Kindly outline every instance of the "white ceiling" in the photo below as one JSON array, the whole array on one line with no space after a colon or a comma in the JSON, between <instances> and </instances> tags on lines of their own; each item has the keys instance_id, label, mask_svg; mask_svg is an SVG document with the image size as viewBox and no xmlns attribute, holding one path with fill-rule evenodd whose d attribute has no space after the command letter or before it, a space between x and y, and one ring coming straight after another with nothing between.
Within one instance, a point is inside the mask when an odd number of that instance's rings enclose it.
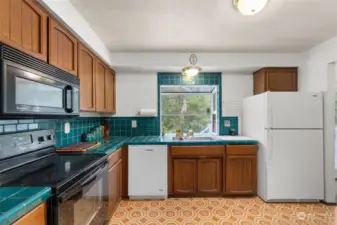
<instances>
[{"instance_id":1,"label":"white ceiling","mask_svg":"<svg viewBox=\"0 0 337 225\"><path fill-rule=\"evenodd\" d=\"M337 35L337 0L271 0L263 11L255 16L243 16L233 8L231 0L108 0L71 0L72 4L83 16L110 50L114 52L248 52L301 52L325 40Z\"/></svg>"}]
</instances>

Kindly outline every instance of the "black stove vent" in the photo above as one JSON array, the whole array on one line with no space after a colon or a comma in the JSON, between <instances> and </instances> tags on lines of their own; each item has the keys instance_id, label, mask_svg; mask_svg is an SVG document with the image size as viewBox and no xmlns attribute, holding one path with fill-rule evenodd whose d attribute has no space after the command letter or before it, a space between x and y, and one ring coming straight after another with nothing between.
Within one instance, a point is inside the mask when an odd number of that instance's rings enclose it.
<instances>
[{"instance_id":1,"label":"black stove vent","mask_svg":"<svg viewBox=\"0 0 337 225\"><path fill-rule=\"evenodd\" d=\"M78 85L80 84L80 80L75 76L58 68L43 61L35 58L31 56L16 49L6 45L0 42L0 57L1 59L5 59L24 66L28 67L32 69L48 75L50 75L73 84Z\"/></svg>"}]
</instances>

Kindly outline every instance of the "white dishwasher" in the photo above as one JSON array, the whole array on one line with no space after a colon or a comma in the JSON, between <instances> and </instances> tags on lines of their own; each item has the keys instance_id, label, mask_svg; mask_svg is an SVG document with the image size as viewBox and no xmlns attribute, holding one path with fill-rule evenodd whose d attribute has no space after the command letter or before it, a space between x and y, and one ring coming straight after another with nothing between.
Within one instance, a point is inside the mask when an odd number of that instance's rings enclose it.
<instances>
[{"instance_id":1,"label":"white dishwasher","mask_svg":"<svg viewBox=\"0 0 337 225\"><path fill-rule=\"evenodd\" d=\"M167 145L128 145L128 193L130 199L163 199L167 198L168 194L168 158Z\"/></svg>"}]
</instances>

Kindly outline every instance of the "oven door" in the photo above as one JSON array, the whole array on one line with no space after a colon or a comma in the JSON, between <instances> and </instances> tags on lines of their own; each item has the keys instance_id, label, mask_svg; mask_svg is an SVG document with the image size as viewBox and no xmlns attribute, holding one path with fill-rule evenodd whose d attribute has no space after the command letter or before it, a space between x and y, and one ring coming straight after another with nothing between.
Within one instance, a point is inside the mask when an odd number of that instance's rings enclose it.
<instances>
[{"instance_id":1,"label":"oven door","mask_svg":"<svg viewBox=\"0 0 337 225\"><path fill-rule=\"evenodd\" d=\"M79 114L79 88L69 83L20 65L3 59L2 84L2 113L4 117L9 116L24 116L28 117L39 116L69 116L73 115L75 116Z\"/></svg>"},{"instance_id":2,"label":"oven door","mask_svg":"<svg viewBox=\"0 0 337 225\"><path fill-rule=\"evenodd\" d=\"M57 214L54 214L54 225L102 225L106 223L107 217L107 200L106 196L107 190L106 191L107 173L108 169L107 164L100 166L99 169L83 181L75 184L64 193L61 194L58 198L58 205L57 210L53 211Z\"/></svg>"}]
</instances>

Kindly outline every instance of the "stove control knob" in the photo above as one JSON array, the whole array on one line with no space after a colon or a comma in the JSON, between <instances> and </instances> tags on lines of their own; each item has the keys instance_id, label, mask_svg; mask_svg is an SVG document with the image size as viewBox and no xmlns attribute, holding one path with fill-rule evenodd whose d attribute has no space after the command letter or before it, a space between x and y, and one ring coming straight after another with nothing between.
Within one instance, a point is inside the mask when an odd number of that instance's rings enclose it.
<instances>
[{"instance_id":1,"label":"stove control knob","mask_svg":"<svg viewBox=\"0 0 337 225\"><path fill-rule=\"evenodd\" d=\"M44 142L44 138L45 137L42 136L38 137L38 139L39 143Z\"/></svg>"}]
</instances>

